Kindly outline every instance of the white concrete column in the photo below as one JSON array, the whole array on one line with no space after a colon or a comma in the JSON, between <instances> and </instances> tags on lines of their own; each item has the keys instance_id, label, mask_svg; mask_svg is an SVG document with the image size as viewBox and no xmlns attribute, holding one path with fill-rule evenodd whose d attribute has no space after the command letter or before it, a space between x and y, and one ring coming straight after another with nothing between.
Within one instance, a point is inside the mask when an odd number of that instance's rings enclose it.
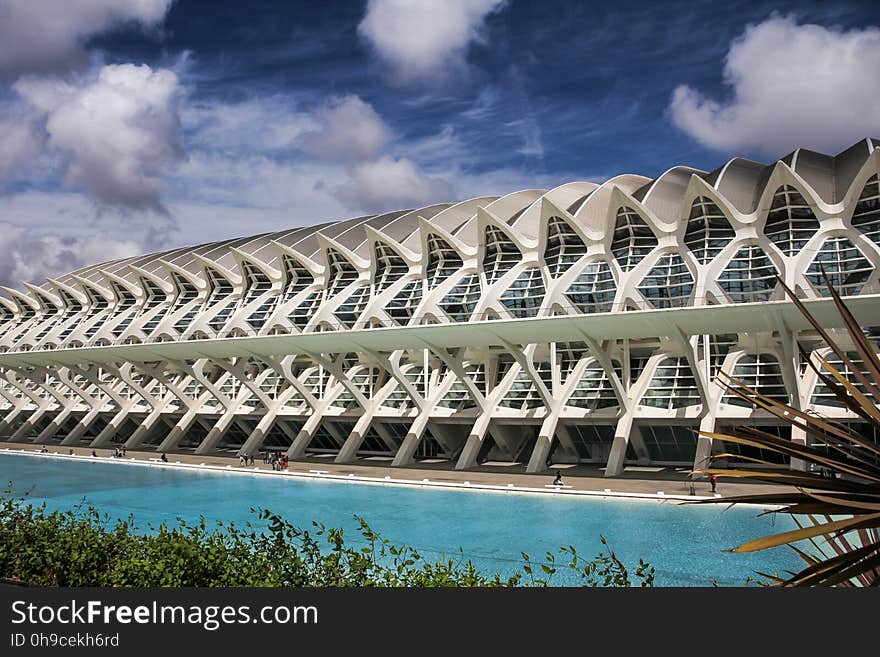
<instances>
[{"instance_id":1,"label":"white concrete column","mask_svg":"<svg viewBox=\"0 0 880 657\"><path fill-rule=\"evenodd\" d=\"M259 452L266 435L277 418L277 410L267 410L238 452L239 455L250 455Z\"/></svg>"},{"instance_id":2,"label":"white concrete column","mask_svg":"<svg viewBox=\"0 0 880 657\"><path fill-rule=\"evenodd\" d=\"M44 442L55 435L69 417L73 410L73 404L63 407L50 423L36 438L33 442Z\"/></svg>"},{"instance_id":3,"label":"white concrete column","mask_svg":"<svg viewBox=\"0 0 880 657\"><path fill-rule=\"evenodd\" d=\"M126 449L133 449L138 447L147 437L163 414L163 406L161 405L153 409L144 419L132 435L125 443Z\"/></svg>"},{"instance_id":4,"label":"white concrete column","mask_svg":"<svg viewBox=\"0 0 880 657\"><path fill-rule=\"evenodd\" d=\"M392 465L399 466L411 464L414 460L414 454L422 439L430 417L430 411L425 410L416 417L409 429L400 447L395 455Z\"/></svg>"},{"instance_id":5,"label":"white concrete column","mask_svg":"<svg viewBox=\"0 0 880 657\"><path fill-rule=\"evenodd\" d=\"M615 429L615 434L605 471L604 477L620 476L623 472L628 443L633 429L633 415L631 410L627 410L619 420Z\"/></svg>"},{"instance_id":6,"label":"white concrete column","mask_svg":"<svg viewBox=\"0 0 880 657\"><path fill-rule=\"evenodd\" d=\"M325 416L322 412L314 412L306 421L294 440L287 452L288 456L292 459L302 458L305 454L306 449Z\"/></svg>"},{"instance_id":7,"label":"white concrete column","mask_svg":"<svg viewBox=\"0 0 880 657\"><path fill-rule=\"evenodd\" d=\"M490 424L491 416L488 412L483 412L477 419L469 434L455 467L456 470L462 470L477 466L477 458Z\"/></svg>"},{"instance_id":8,"label":"white concrete column","mask_svg":"<svg viewBox=\"0 0 880 657\"><path fill-rule=\"evenodd\" d=\"M77 424L71 432L62 440L61 444L66 446L76 444L82 436L87 430L89 426L96 418L100 412L99 407L92 407L86 414Z\"/></svg>"},{"instance_id":9,"label":"white concrete column","mask_svg":"<svg viewBox=\"0 0 880 657\"><path fill-rule=\"evenodd\" d=\"M374 412L370 411L365 413L360 417L334 460L335 463L347 463L355 460L357 451L360 447L373 419Z\"/></svg>"},{"instance_id":10,"label":"white concrete column","mask_svg":"<svg viewBox=\"0 0 880 657\"><path fill-rule=\"evenodd\" d=\"M211 453L230 427L236 418L236 414L228 411L222 414L205 438L198 446L195 451L195 454L202 455Z\"/></svg>"},{"instance_id":11,"label":"white concrete column","mask_svg":"<svg viewBox=\"0 0 880 657\"><path fill-rule=\"evenodd\" d=\"M170 451L176 448L185 433L192 425L198 414L194 409L188 409L157 448L161 452Z\"/></svg>"}]
</instances>

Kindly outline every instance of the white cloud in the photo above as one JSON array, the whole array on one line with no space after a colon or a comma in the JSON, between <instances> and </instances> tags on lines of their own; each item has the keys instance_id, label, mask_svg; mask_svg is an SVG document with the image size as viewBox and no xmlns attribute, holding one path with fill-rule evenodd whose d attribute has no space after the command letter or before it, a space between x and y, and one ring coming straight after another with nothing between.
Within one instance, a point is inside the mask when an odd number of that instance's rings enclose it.
<instances>
[{"instance_id":1,"label":"white cloud","mask_svg":"<svg viewBox=\"0 0 880 657\"><path fill-rule=\"evenodd\" d=\"M428 204L432 202L451 200L453 194L451 186L441 179L429 177L410 160L405 158L396 159L389 156L385 156L377 160L357 164L352 168L349 180L335 190L340 199L353 209L375 212L405 208Z\"/></svg>"},{"instance_id":2,"label":"white cloud","mask_svg":"<svg viewBox=\"0 0 880 657\"><path fill-rule=\"evenodd\" d=\"M119 240L108 238L100 234L74 236L53 234L38 234L16 225L0 222L0 249L5 255L0 261L0 284L18 288L22 281L41 283L47 276L62 274L87 265L134 256L143 251L143 247L132 240Z\"/></svg>"},{"instance_id":3,"label":"white cloud","mask_svg":"<svg viewBox=\"0 0 880 657\"><path fill-rule=\"evenodd\" d=\"M43 150L45 138L43 134L27 111L19 108L9 111L10 108L1 108L0 113L0 180L19 176Z\"/></svg>"},{"instance_id":4,"label":"white cloud","mask_svg":"<svg viewBox=\"0 0 880 657\"><path fill-rule=\"evenodd\" d=\"M381 118L370 104L365 102L357 96L350 95L332 99L327 105L316 112L316 119L319 125L318 129L303 135L302 144L306 151L320 158L341 161L357 161L375 158L389 141L390 133Z\"/></svg>"},{"instance_id":5,"label":"white cloud","mask_svg":"<svg viewBox=\"0 0 880 657\"><path fill-rule=\"evenodd\" d=\"M372 46L380 57L390 65L394 76L400 81L409 82L426 78L434 79L444 77L452 71L462 68L470 42L481 40L481 31L487 15L504 7L504 0L369 0L366 13L358 28L360 33Z\"/></svg>"},{"instance_id":6,"label":"white cloud","mask_svg":"<svg viewBox=\"0 0 880 657\"><path fill-rule=\"evenodd\" d=\"M773 16L760 24L747 27L743 35L732 42L724 67L724 82L732 91L731 99L725 102L712 99L690 86L682 85L674 90L669 109L672 120L680 128L706 146L723 151L755 150L777 157L799 146L834 154L862 138L880 135L880 87L875 83L880 65L880 27L846 30L811 24L799 25L793 17Z\"/></svg>"},{"instance_id":7,"label":"white cloud","mask_svg":"<svg viewBox=\"0 0 880 657\"><path fill-rule=\"evenodd\" d=\"M67 185L83 189L95 200L101 203L164 212L160 199L162 175L183 155L178 141L179 125L175 102L180 91L177 75L165 69L152 70L148 65L106 65L99 70L97 79L75 83L39 77L24 77L12 87L44 117L47 149L65 157L64 177Z\"/></svg>"},{"instance_id":8,"label":"white cloud","mask_svg":"<svg viewBox=\"0 0 880 657\"><path fill-rule=\"evenodd\" d=\"M283 95L278 95L251 99L233 103L225 103L198 101L184 104L180 112L181 120L190 136L189 142L191 146L210 151L218 150L255 153L271 153L289 150L296 147L303 135L318 128L318 122L310 115L295 110L295 100Z\"/></svg>"},{"instance_id":9,"label":"white cloud","mask_svg":"<svg viewBox=\"0 0 880 657\"><path fill-rule=\"evenodd\" d=\"M26 73L67 70L85 63L86 55L83 46L89 37L127 23L134 23L146 28L155 27L163 19L173 0L64 0L62 4L54 0L0 0L0 44L0 72L13 76Z\"/></svg>"}]
</instances>

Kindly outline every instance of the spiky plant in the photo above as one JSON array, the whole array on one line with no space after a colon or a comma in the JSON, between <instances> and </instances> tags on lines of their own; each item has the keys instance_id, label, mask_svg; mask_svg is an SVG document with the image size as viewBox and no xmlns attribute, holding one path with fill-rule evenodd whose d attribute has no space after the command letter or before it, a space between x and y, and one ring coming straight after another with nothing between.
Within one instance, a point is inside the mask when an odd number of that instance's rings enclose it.
<instances>
[{"instance_id":1,"label":"spiky plant","mask_svg":"<svg viewBox=\"0 0 880 657\"><path fill-rule=\"evenodd\" d=\"M697 471L703 474L787 484L784 492L738 496L721 500L726 503L755 503L778 507L777 512L792 514L798 529L754 539L729 551L749 553L788 544L807 563L803 569L784 578L760 573L772 583L781 586L880 586L880 445L872 438L880 433L880 361L863 331L823 271L826 285L839 312L865 373L822 327L791 290L779 280L789 297L855 380L851 381L827 361L816 356L819 367L802 351L802 356L843 406L855 415L867 430L863 432L844 422L818 416L764 395L725 373L722 383L730 393L768 412L783 422L802 430L807 437L806 444L784 439L752 427L741 427L724 434L699 432L711 438L758 448L814 466L802 470L764 471L710 467ZM717 454L713 459L743 456L730 454ZM768 464L764 459L747 457L747 461Z\"/></svg>"}]
</instances>

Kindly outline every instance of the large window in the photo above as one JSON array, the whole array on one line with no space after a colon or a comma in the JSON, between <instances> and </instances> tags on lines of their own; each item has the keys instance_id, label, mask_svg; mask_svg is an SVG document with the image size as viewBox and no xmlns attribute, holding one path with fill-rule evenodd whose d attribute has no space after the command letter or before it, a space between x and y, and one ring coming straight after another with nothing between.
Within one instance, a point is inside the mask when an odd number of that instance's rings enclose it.
<instances>
[{"instance_id":1,"label":"large window","mask_svg":"<svg viewBox=\"0 0 880 657\"><path fill-rule=\"evenodd\" d=\"M376 242L374 253L375 265L374 282L377 291L383 291L405 275L408 271L409 267L405 260L393 249L388 245L383 242Z\"/></svg>"},{"instance_id":2,"label":"large window","mask_svg":"<svg viewBox=\"0 0 880 657\"><path fill-rule=\"evenodd\" d=\"M285 284L283 292L283 303L288 302L314 282L314 278L308 270L300 262L289 256L285 255L283 258L284 269L286 276Z\"/></svg>"},{"instance_id":3,"label":"large window","mask_svg":"<svg viewBox=\"0 0 880 657\"><path fill-rule=\"evenodd\" d=\"M457 378L448 391L438 403L439 406L449 408L456 410L464 410L476 407L476 403L472 398L466 386ZM469 365L465 368L467 374L475 384L479 387L479 381L484 381L484 370L482 365Z\"/></svg>"},{"instance_id":4,"label":"large window","mask_svg":"<svg viewBox=\"0 0 880 657\"><path fill-rule=\"evenodd\" d=\"M483 268L489 285L493 284L516 265L522 258L520 251L501 229L494 226L487 226L485 230L485 252L483 260Z\"/></svg>"},{"instance_id":5,"label":"large window","mask_svg":"<svg viewBox=\"0 0 880 657\"><path fill-rule=\"evenodd\" d=\"M219 304L232 295L234 289L232 285L222 274L211 268L207 268L206 273L211 285L211 291L206 300L204 308L207 310ZM233 313L238 305L238 300L227 300L222 306L207 323L215 334L219 334L222 330L228 319Z\"/></svg>"},{"instance_id":6,"label":"large window","mask_svg":"<svg viewBox=\"0 0 880 657\"><path fill-rule=\"evenodd\" d=\"M785 387L778 358L770 354L747 354L740 357L735 365L732 376L746 386L767 397L783 402L788 403L789 396ZM723 399L724 403L754 408L756 406L733 394L726 394Z\"/></svg>"},{"instance_id":7,"label":"large window","mask_svg":"<svg viewBox=\"0 0 880 657\"><path fill-rule=\"evenodd\" d=\"M175 299L172 306L172 312L178 311L188 305L198 297L198 291L194 284L189 281L175 272L172 272L171 277L177 292ZM182 316L178 318L173 327L179 334L183 334L189 327L198 312L197 307L191 307L189 311Z\"/></svg>"},{"instance_id":8,"label":"large window","mask_svg":"<svg viewBox=\"0 0 880 657\"><path fill-rule=\"evenodd\" d=\"M840 374L860 392L865 395L865 388L857 379L854 372L854 368L871 381L867 367L857 352L846 352L847 357L854 367L850 368L837 356L833 352L824 356L825 361ZM811 399L812 404L843 408L844 404L831 389L831 388L818 378ZM827 377L834 379L834 375L822 364L817 364L819 371Z\"/></svg>"},{"instance_id":9,"label":"large window","mask_svg":"<svg viewBox=\"0 0 880 657\"><path fill-rule=\"evenodd\" d=\"M166 301L167 297L163 290L154 282L141 276L140 282L145 294L145 301L140 311L140 315L147 315ZM151 315L141 328L145 335L149 335L158 325L165 316L170 308L167 304L163 309L158 311Z\"/></svg>"},{"instance_id":10,"label":"large window","mask_svg":"<svg viewBox=\"0 0 880 657\"><path fill-rule=\"evenodd\" d=\"M619 402L612 386L604 369L597 361L593 360L585 368L578 383L566 403L566 405L593 410L617 407ZM614 367L620 377L620 362L612 361Z\"/></svg>"},{"instance_id":11,"label":"large window","mask_svg":"<svg viewBox=\"0 0 880 657\"><path fill-rule=\"evenodd\" d=\"M480 298L481 291L479 274L473 273L464 275L459 281L442 300L439 305L450 317L454 322L465 322L470 319Z\"/></svg>"},{"instance_id":12,"label":"large window","mask_svg":"<svg viewBox=\"0 0 880 657\"><path fill-rule=\"evenodd\" d=\"M337 309L334 314L346 328L352 328L366 307L369 300L369 287L365 285L356 289Z\"/></svg>"},{"instance_id":13,"label":"large window","mask_svg":"<svg viewBox=\"0 0 880 657\"><path fill-rule=\"evenodd\" d=\"M685 243L699 263L705 265L720 253L726 245L734 239L735 232L727 218L717 205L705 197L701 196L694 200L692 206L684 239Z\"/></svg>"},{"instance_id":14,"label":"large window","mask_svg":"<svg viewBox=\"0 0 880 657\"><path fill-rule=\"evenodd\" d=\"M833 287L840 295L851 295L858 294L874 269L859 249L848 238L839 236L826 239L815 258L808 268L806 276L817 291L823 296L830 296L825 280L821 273L823 269Z\"/></svg>"},{"instance_id":15,"label":"large window","mask_svg":"<svg viewBox=\"0 0 880 657\"><path fill-rule=\"evenodd\" d=\"M327 277L327 299L341 291L358 278L358 274L356 268L340 253L334 249L327 249L328 272Z\"/></svg>"},{"instance_id":16,"label":"large window","mask_svg":"<svg viewBox=\"0 0 880 657\"><path fill-rule=\"evenodd\" d=\"M587 263L582 271L574 280L566 292L566 296L577 308L581 312L586 314L611 311L616 291L616 285L609 263L603 260L598 260Z\"/></svg>"},{"instance_id":17,"label":"large window","mask_svg":"<svg viewBox=\"0 0 880 657\"><path fill-rule=\"evenodd\" d=\"M612 253L622 269L628 271L635 267L657 244L657 239L653 232L636 211L625 206L618 209L611 247Z\"/></svg>"},{"instance_id":18,"label":"large window","mask_svg":"<svg viewBox=\"0 0 880 657\"><path fill-rule=\"evenodd\" d=\"M678 253L663 253L656 263L642 281L638 288L639 292L656 308L663 308L678 307L686 305L694 287L694 279L683 259Z\"/></svg>"},{"instance_id":19,"label":"large window","mask_svg":"<svg viewBox=\"0 0 880 657\"><path fill-rule=\"evenodd\" d=\"M720 371L728 353L738 344L738 334L720 334L708 336L710 349L710 374L713 378L717 376Z\"/></svg>"},{"instance_id":20,"label":"large window","mask_svg":"<svg viewBox=\"0 0 880 657\"><path fill-rule=\"evenodd\" d=\"M567 424L566 427L581 461L588 461L596 463L606 463L610 454L614 439L615 425L575 424ZM636 461L636 455L632 443L628 441L626 451L625 462L631 462Z\"/></svg>"},{"instance_id":21,"label":"large window","mask_svg":"<svg viewBox=\"0 0 880 657\"><path fill-rule=\"evenodd\" d=\"M778 270L769 258L758 245L748 245L738 250L718 279L718 284L729 296L736 303L768 301L777 283L776 277Z\"/></svg>"},{"instance_id":22,"label":"large window","mask_svg":"<svg viewBox=\"0 0 880 657\"><path fill-rule=\"evenodd\" d=\"M407 283L401 290L384 308L385 312L398 324L407 324L412 318L422 298L422 292L423 282L420 280Z\"/></svg>"},{"instance_id":23,"label":"large window","mask_svg":"<svg viewBox=\"0 0 880 657\"><path fill-rule=\"evenodd\" d=\"M650 382L648 389L642 397L641 404L658 408L671 409L700 405L702 402L694 375L685 357L676 357L663 359L658 365Z\"/></svg>"},{"instance_id":24,"label":"large window","mask_svg":"<svg viewBox=\"0 0 880 657\"><path fill-rule=\"evenodd\" d=\"M864 234L876 244L880 244L880 179L876 173L867 182L860 196L852 218L852 225Z\"/></svg>"},{"instance_id":25,"label":"large window","mask_svg":"<svg viewBox=\"0 0 880 657\"><path fill-rule=\"evenodd\" d=\"M301 331L305 329L313 317L321 303L322 293L317 291L311 293L298 305L292 310L288 317L295 327Z\"/></svg>"},{"instance_id":26,"label":"large window","mask_svg":"<svg viewBox=\"0 0 880 657\"><path fill-rule=\"evenodd\" d=\"M547 243L544 255L544 259L552 278L556 278L567 270L582 257L587 253L587 246L569 224L559 216L551 216L548 221L548 230Z\"/></svg>"},{"instance_id":27,"label":"large window","mask_svg":"<svg viewBox=\"0 0 880 657\"><path fill-rule=\"evenodd\" d=\"M242 301L243 307L255 301L271 290L272 286L268 276L251 263L244 261L243 266L245 273L245 281L247 288ZM248 316L246 321L253 329L258 330L265 324L280 298L276 293L265 300Z\"/></svg>"},{"instance_id":28,"label":"large window","mask_svg":"<svg viewBox=\"0 0 880 657\"><path fill-rule=\"evenodd\" d=\"M524 370L520 369L511 385L499 403L500 406L515 409L525 410L542 407L544 404L529 374ZM550 364L546 362L537 362L535 366L539 376L546 387L552 389Z\"/></svg>"},{"instance_id":29,"label":"large window","mask_svg":"<svg viewBox=\"0 0 880 657\"><path fill-rule=\"evenodd\" d=\"M792 187L785 184L774 195L764 230L765 235L787 256L791 256L802 249L819 228L819 223L809 205L801 194Z\"/></svg>"},{"instance_id":30,"label":"large window","mask_svg":"<svg viewBox=\"0 0 880 657\"><path fill-rule=\"evenodd\" d=\"M545 295L545 289L540 268L533 267L522 271L500 298L501 301L511 312L516 318L533 317L537 315Z\"/></svg>"},{"instance_id":31,"label":"large window","mask_svg":"<svg viewBox=\"0 0 880 657\"><path fill-rule=\"evenodd\" d=\"M697 439L696 427L656 425L646 426L639 425L639 429L651 460L655 462L678 462L692 464L695 458Z\"/></svg>"},{"instance_id":32,"label":"large window","mask_svg":"<svg viewBox=\"0 0 880 657\"><path fill-rule=\"evenodd\" d=\"M433 234L429 234L427 240L429 255L426 273L429 289L433 289L439 285L462 267L462 260L457 251L441 238Z\"/></svg>"}]
</instances>

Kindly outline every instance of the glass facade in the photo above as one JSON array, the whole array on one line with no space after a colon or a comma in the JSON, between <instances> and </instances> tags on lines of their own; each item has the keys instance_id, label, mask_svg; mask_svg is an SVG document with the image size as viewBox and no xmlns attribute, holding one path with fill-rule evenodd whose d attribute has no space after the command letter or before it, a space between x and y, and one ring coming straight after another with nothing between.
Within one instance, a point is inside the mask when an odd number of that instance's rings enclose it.
<instances>
[{"instance_id":1,"label":"glass facade","mask_svg":"<svg viewBox=\"0 0 880 657\"><path fill-rule=\"evenodd\" d=\"M285 275L285 282L283 292L283 304L291 301L294 297L314 283L314 278L308 270L300 262L285 254L282 259Z\"/></svg>"},{"instance_id":2,"label":"glass facade","mask_svg":"<svg viewBox=\"0 0 880 657\"><path fill-rule=\"evenodd\" d=\"M501 295L500 300L504 305L516 318L533 317L537 315L546 293L541 270L535 266L522 271L507 290Z\"/></svg>"},{"instance_id":3,"label":"glass facade","mask_svg":"<svg viewBox=\"0 0 880 657\"><path fill-rule=\"evenodd\" d=\"M684 242L699 263L705 265L712 261L735 237L735 232L728 219L716 204L706 197L701 196L694 200L691 209L684 238Z\"/></svg>"},{"instance_id":4,"label":"glass facade","mask_svg":"<svg viewBox=\"0 0 880 657\"><path fill-rule=\"evenodd\" d=\"M789 403L789 396L785 386L779 362L775 355L763 353L759 354L744 354L736 362L732 376L746 386L765 396L785 403ZM747 407L755 407L752 404L732 394L726 394L723 398L723 403Z\"/></svg>"},{"instance_id":5,"label":"glass facade","mask_svg":"<svg viewBox=\"0 0 880 657\"><path fill-rule=\"evenodd\" d=\"M404 325L408 323L415 314L417 308L421 301L422 297L423 282L420 280L408 282L395 297L385 306L384 310L397 324Z\"/></svg>"},{"instance_id":6,"label":"glass facade","mask_svg":"<svg viewBox=\"0 0 880 657\"><path fill-rule=\"evenodd\" d=\"M343 255L333 248L327 250L328 273L326 286L327 290L326 298L328 299L341 291L356 280L358 277L358 273L354 265L347 260Z\"/></svg>"},{"instance_id":7,"label":"glass facade","mask_svg":"<svg viewBox=\"0 0 880 657\"><path fill-rule=\"evenodd\" d=\"M776 275L780 272L759 246L752 244L739 249L718 279L718 284L727 294L733 302L739 303L768 301L777 285Z\"/></svg>"},{"instance_id":8,"label":"glass facade","mask_svg":"<svg viewBox=\"0 0 880 657\"><path fill-rule=\"evenodd\" d=\"M638 290L649 302L654 308L664 308L679 307L687 305L694 287L694 278L683 259L678 253L663 253L639 285Z\"/></svg>"},{"instance_id":9,"label":"glass facade","mask_svg":"<svg viewBox=\"0 0 880 657\"><path fill-rule=\"evenodd\" d=\"M867 367L857 352L845 352L854 369L847 365L836 354L832 352L824 355L824 359L837 373L843 375L861 394L867 394L863 384L859 382L854 374L855 368L870 381L872 380ZM817 378L817 382L814 388L811 398L811 403L814 404L839 408L844 408L844 404L826 383ZM817 364L819 371L823 374L833 379L842 387L831 372L823 364Z\"/></svg>"},{"instance_id":10,"label":"glass facade","mask_svg":"<svg viewBox=\"0 0 880 657\"><path fill-rule=\"evenodd\" d=\"M618 407L619 403L604 368L597 361L592 360L584 370L574 390L566 402L568 406L595 410ZM620 363L615 360L613 366L620 376Z\"/></svg>"},{"instance_id":11,"label":"glass facade","mask_svg":"<svg viewBox=\"0 0 880 657\"><path fill-rule=\"evenodd\" d=\"M485 251L483 261L483 270L486 276L487 284L491 285L514 267L522 259L522 255L516 246L505 233L495 226L487 226L485 230Z\"/></svg>"},{"instance_id":12,"label":"glass facade","mask_svg":"<svg viewBox=\"0 0 880 657\"><path fill-rule=\"evenodd\" d=\"M790 257L801 250L819 229L819 224L812 209L802 195L792 187L787 184L778 189L773 198L764 229L765 234L785 255Z\"/></svg>"},{"instance_id":13,"label":"glass facade","mask_svg":"<svg viewBox=\"0 0 880 657\"><path fill-rule=\"evenodd\" d=\"M334 314L344 327L349 328L353 327L364 310L370 298L369 291L369 286L364 285L356 289L337 309Z\"/></svg>"},{"instance_id":14,"label":"glass facade","mask_svg":"<svg viewBox=\"0 0 880 657\"><path fill-rule=\"evenodd\" d=\"M383 291L400 279L409 272L409 267L405 260L392 248L388 245L382 242L376 242L374 250L374 255L375 269L373 279L374 284L377 291Z\"/></svg>"},{"instance_id":15,"label":"glass facade","mask_svg":"<svg viewBox=\"0 0 880 657\"><path fill-rule=\"evenodd\" d=\"M653 232L637 212L629 207L623 206L618 211L610 249L622 270L628 271L635 267L657 244L657 239Z\"/></svg>"},{"instance_id":16,"label":"glass facade","mask_svg":"<svg viewBox=\"0 0 880 657\"><path fill-rule=\"evenodd\" d=\"M442 310L455 322L464 322L469 321L479 301L481 294L480 278L478 274L474 273L464 275L439 304Z\"/></svg>"},{"instance_id":17,"label":"glass facade","mask_svg":"<svg viewBox=\"0 0 880 657\"><path fill-rule=\"evenodd\" d=\"M852 225L865 235L876 244L880 244L880 177L876 174L871 176L862 191L852 217Z\"/></svg>"},{"instance_id":18,"label":"glass facade","mask_svg":"<svg viewBox=\"0 0 880 657\"><path fill-rule=\"evenodd\" d=\"M862 252L846 237L839 236L830 238L824 241L817 255L808 268L806 277L821 296L830 296L825 280L821 273L823 270L833 288L841 295L851 295L858 294L873 271L873 268Z\"/></svg>"},{"instance_id":19,"label":"glass facade","mask_svg":"<svg viewBox=\"0 0 880 657\"><path fill-rule=\"evenodd\" d=\"M463 262L457 251L441 238L434 234L429 234L427 238L428 250L428 263L425 271L429 289L433 289L463 267Z\"/></svg>"},{"instance_id":20,"label":"glass facade","mask_svg":"<svg viewBox=\"0 0 880 657\"><path fill-rule=\"evenodd\" d=\"M548 219L547 238L547 243L544 254L544 260L551 278L556 278L568 270L587 253L587 246L565 219L557 216L552 216Z\"/></svg>"},{"instance_id":21,"label":"glass facade","mask_svg":"<svg viewBox=\"0 0 880 657\"><path fill-rule=\"evenodd\" d=\"M673 409L700 405L702 401L695 378L686 358L682 357L664 358L658 365L653 375L648 388L641 400L642 405L671 410Z\"/></svg>"},{"instance_id":22,"label":"glass facade","mask_svg":"<svg viewBox=\"0 0 880 657\"><path fill-rule=\"evenodd\" d=\"M565 293L569 301L576 307L578 311L587 314L611 311L616 293L616 285L610 265L605 260L596 260L586 264L583 269Z\"/></svg>"}]
</instances>

